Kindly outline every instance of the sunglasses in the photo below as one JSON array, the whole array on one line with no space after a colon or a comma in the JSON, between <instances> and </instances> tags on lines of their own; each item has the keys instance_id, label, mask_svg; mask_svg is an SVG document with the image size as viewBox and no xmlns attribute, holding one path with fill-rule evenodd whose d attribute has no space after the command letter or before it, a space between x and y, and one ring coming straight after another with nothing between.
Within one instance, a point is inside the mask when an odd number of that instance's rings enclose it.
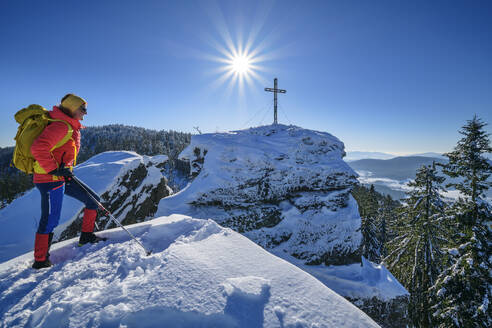
<instances>
[{"instance_id":1,"label":"sunglasses","mask_svg":"<svg viewBox=\"0 0 492 328\"><path fill-rule=\"evenodd\" d=\"M87 108L83 106L79 107L79 109L85 114L87 114Z\"/></svg>"}]
</instances>

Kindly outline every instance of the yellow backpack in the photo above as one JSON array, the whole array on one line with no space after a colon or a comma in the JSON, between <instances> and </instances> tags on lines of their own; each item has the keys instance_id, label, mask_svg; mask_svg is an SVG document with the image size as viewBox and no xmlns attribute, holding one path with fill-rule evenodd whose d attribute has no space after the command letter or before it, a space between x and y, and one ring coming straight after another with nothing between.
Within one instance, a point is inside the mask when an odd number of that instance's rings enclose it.
<instances>
[{"instance_id":1,"label":"yellow backpack","mask_svg":"<svg viewBox=\"0 0 492 328\"><path fill-rule=\"evenodd\" d=\"M34 173L35 160L31 153L30 149L33 142L42 132L49 123L55 121L63 122L67 125L68 129L67 133L50 151L60 147L66 143L72 136L73 130L70 124L66 121L50 118L46 109L39 105L34 104L22 109L15 114L15 120L20 124L15 138L16 143L11 164L23 172L30 174Z\"/></svg>"}]
</instances>

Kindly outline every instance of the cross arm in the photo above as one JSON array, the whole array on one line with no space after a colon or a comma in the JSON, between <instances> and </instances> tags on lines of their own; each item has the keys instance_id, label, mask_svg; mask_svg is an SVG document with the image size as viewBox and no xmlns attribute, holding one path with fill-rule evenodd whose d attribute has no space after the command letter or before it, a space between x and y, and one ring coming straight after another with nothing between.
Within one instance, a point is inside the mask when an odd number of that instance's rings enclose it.
<instances>
[{"instance_id":1,"label":"cross arm","mask_svg":"<svg viewBox=\"0 0 492 328\"><path fill-rule=\"evenodd\" d=\"M281 89L265 88L265 91L271 92L286 93L286 91L287 90Z\"/></svg>"}]
</instances>

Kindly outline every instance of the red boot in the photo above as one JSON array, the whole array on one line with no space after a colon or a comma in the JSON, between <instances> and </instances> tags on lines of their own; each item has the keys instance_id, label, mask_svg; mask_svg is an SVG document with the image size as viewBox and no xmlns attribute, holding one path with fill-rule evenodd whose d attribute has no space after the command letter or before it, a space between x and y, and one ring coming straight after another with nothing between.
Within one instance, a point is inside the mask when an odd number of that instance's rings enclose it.
<instances>
[{"instance_id":1,"label":"red boot","mask_svg":"<svg viewBox=\"0 0 492 328\"><path fill-rule=\"evenodd\" d=\"M39 269L48 267L52 266L52 264L47 256L49 249L49 244L50 234L44 234L36 233L35 242L34 253L35 263L31 266L35 269Z\"/></svg>"},{"instance_id":2,"label":"red boot","mask_svg":"<svg viewBox=\"0 0 492 328\"><path fill-rule=\"evenodd\" d=\"M97 210L85 209L84 214L82 225L82 231L79 240L79 246L89 243L96 243L100 241L104 241L108 238L96 236L93 232L94 228L94 224L97 216Z\"/></svg>"}]
</instances>

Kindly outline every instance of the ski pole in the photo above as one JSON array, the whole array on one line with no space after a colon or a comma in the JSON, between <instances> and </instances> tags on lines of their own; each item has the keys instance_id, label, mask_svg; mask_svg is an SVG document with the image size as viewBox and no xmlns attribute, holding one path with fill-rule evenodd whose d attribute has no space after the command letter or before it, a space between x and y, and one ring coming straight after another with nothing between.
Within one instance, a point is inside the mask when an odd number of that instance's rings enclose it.
<instances>
[{"instance_id":1,"label":"ski pole","mask_svg":"<svg viewBox=\"0 0 492 328\"><path fill-rule=\"evenodd\" d=\"M147 250L143 244L128 230L113 216L111 212L104 207L84 186L82 182L75 176L73 174L72 178L89 196L96 203L100 209L104 211L107 216L108 216L133 239L143 248L146 253L147 257L148 256L150 255L152 251L147 251Z\"/></svg>"}]
</instances>

